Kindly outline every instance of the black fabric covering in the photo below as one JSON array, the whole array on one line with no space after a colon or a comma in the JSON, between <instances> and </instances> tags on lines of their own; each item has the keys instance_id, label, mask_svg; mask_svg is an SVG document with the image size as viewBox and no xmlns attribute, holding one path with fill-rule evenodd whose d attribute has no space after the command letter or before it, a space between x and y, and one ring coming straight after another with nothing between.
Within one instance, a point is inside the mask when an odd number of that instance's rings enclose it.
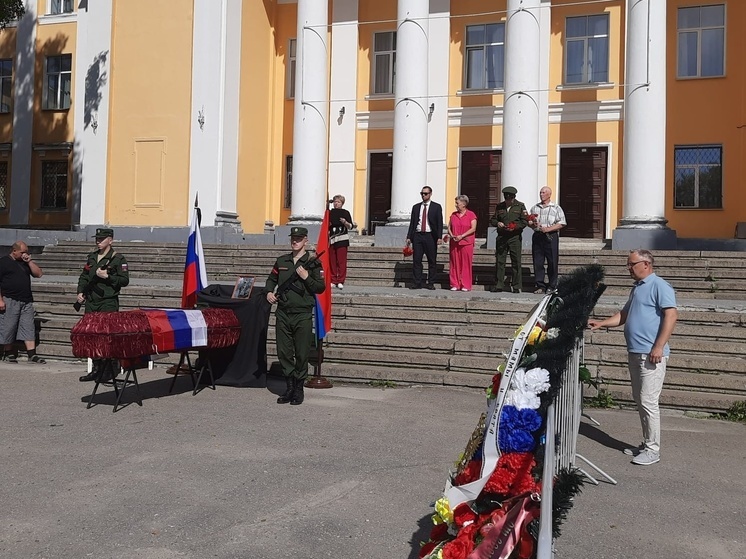
<instances>
[{"instance_id":1,"label":"black fabric covering","mask_svg":"<svg viewBox=\"0 0 746 559\"><path fill-rule=\"evenodd\" d=\"M209 351L216 384L239 387L266 387L267 362L266 353L267 332L271 306L259 289L253 289L250 299L232 299L233 285L213 284L199 292L197 298L198 306L204 306L220 308L228 308L234 311L241 325L241 333L237 346ZM201 355L201 361L206 356Z\"/></svg>"}]
</instances>

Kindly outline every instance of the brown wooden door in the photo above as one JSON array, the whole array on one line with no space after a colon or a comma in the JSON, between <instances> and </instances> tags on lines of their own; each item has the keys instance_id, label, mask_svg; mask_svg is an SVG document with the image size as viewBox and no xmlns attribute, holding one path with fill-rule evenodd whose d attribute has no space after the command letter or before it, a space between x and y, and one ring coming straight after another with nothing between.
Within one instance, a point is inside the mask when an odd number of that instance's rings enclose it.
<instances>
[{"instance_id":1,"label":"brown wooden door","mask_svg":"<svg viewBox=\"0 0 746 559\"><path fill-rule=\"evenodd\" d=\"M367 228L368 234L375 234L375 226L385 224L388 219L391 206L392 170L393 152L386 152L384 153L370 153L369 176L368 209L368 217Z\"/></svg>"},{"instance_id":2,"label":"brown wooden door","mask_svg":"<svg viewBox=\"0 0 746 559\"><path fill-rule=\"evenodd\" d=\"M607 168L607 147L588 147L586 148L562 148L560 154L560 198L559 203L566 215L567 225L562 231L562 235L566 237L604 239L605 231Z\"/></svg>"},{"instance_id":3,"label":"brown wooden door","mask_svg":"<svg viewBox=\"0 0 746 559\"><path fill-rule=\"evenodd\" d=\"M460 179L460 193L469 197L469 209L477 215L477 237L483 238L487 236L487 230L490 218L494 214L496 206L500 200L501 166L501 151L480 150L478 151L463 151L461 156ZM454 208L453 204L447 205L445 211L445 217L447 220Z\"/></svg>"}]
</instances>

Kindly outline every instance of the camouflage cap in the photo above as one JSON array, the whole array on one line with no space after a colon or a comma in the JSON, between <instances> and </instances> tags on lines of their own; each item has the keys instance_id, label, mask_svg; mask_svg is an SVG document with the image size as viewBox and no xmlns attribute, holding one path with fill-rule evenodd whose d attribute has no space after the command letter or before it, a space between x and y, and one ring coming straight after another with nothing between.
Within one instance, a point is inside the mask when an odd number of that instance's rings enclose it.
<instances>
[{"instance_id":1,"label":"camouflage cap","mask_svg":"<svg viewBox=\"0 0 746 559\"><path fill-rule=\"evenodd\" d=\"M294 237L308 236L308 229L304 227L292 227L289 236Z\"/></svg>"},{"instance_id":2,"label":"camouflage cap","mask_svg":"<svg viewBox=\"0 0 746 559\"><path fill-rule=\"evenodd\" d=\"M97 228L94 237L97 238L102 238L112 237L113 239L113 229L111 228Z\"/></svg>"}]
</instances>

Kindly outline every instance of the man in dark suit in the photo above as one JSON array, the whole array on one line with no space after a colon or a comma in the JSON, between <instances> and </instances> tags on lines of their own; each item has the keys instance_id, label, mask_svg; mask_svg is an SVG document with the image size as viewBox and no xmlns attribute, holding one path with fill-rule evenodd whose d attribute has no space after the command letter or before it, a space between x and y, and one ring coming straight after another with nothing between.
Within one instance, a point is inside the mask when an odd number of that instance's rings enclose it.
<instances>
[{"instance_id":1,"label":"man in dark suit","mask_svg":"<svg viewBox=\"0 0 746 559\"><path fill-rule=\"evenodd\" d=\"M427 256L428 264L428 273L426 289L435 290L436 271L437 245L442 242L443 224L443 217L442 208L438 203L431 200L433 190L428 186L424 186L421 191L422 202L414 205L412 210L409 228L406 241L407 245L412 245L413 251L413 274L414 282L413 289L423 289L423 267L422 263L423 255Z\"/></svg>"}]
</instances>

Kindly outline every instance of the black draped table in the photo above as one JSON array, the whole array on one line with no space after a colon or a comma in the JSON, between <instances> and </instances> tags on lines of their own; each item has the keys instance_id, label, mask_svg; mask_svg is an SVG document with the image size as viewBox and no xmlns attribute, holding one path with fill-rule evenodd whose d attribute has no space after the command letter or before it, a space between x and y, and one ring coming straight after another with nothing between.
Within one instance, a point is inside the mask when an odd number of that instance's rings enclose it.
<instances>
[{"instance_id":1,"label":"black draped table","mask_svg":"<svg viewBox=\"0 0 746 559\"><path fill-rule=\"evenodd\" d=\"M213 284L202 290L197 297L198 306L231 309L237 317L241 327L240 336L236 346L208 350L216 385L243 387L266 387L267 364L266 349L267 333L271 306L260 290L254 290L250 299L232 299L233 285Z\"/></svg>"}]
</instances>

